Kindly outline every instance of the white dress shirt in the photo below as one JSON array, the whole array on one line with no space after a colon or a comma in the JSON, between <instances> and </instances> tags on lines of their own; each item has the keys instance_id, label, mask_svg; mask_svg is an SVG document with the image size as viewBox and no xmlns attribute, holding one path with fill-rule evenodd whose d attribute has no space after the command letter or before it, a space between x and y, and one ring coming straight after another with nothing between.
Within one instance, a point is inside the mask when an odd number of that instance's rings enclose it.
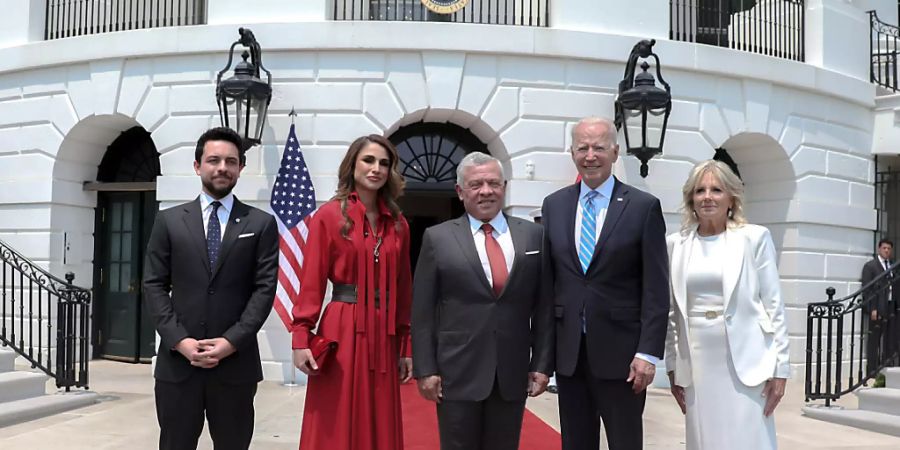
<instances>
[{"instance_id":1,"label":"white dress shirt","mask_svg":"<svg viewBox=\"0 0 900 450\"><path fill-rule=\"evenodd\" d=\"M217 215L220 225L220 242L224 237L225 231L234 202L234 194L230 193L218 201L222 204L217 211ZM204 191L200 192L200 204L202 215L202 221L204 229L204 236L208 235L208 222L213 208L211 204L215 199Z\"/></svg>"},{"instance_id":2,"label":"white dress shirt","mask_svg":"<svg viewBox=\"0 0 900 450\"><path fill-rule=\"evenodd\" d=\"M515 254L515 252L508 224L503 214L499 213L495 218L488 222L493 228L492 234L500 246L503 252L507 270L507 274L511 272ZM484 232L481 228L483 222L468 214L469 221L473 235L475 245L483 270L490 285L493 286L493 283L489 260L487 255Z\"/></svg>"}]
</instances>

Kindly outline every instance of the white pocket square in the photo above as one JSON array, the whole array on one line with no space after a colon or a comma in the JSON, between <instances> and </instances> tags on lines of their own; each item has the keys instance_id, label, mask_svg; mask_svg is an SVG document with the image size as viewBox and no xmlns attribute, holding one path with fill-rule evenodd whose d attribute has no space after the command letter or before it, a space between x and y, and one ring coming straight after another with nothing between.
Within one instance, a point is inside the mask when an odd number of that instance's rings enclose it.
<instances>
[{"instance_id":1,"label":"white pocket square","mask_svg":"<svg viewBox=\"0 0 900 450\"><path fill-rule=\"evenodd\" d=\"M240 239L253 236L256 234L254 233L246 233L238 236L238 239Z\"/></svg>"},{"instance_id":2,"label":"white pocket square","mask_svg":"<svg viewBox=\"0 0 900 450\"><path fill-rule=\"evenodd\" d=\"M529 255L538 254L540 253L540 250L535 250L531 251L527 251L526 250L525 255Z\"/></svg>"}]
</instances>

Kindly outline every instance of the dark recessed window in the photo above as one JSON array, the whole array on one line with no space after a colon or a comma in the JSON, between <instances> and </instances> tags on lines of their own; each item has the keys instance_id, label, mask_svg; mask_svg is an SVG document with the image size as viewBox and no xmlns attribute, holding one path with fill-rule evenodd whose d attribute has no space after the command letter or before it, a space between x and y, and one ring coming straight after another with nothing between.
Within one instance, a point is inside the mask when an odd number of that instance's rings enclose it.
<instances>
[{"instance_id":1,"label":"dark recessed window","mask_svg":"<svg viewBox=\"0 0 900 450\"><path fill-rule=\"evenodd\" d=\"M161 173L159 159L159 155L151 138L150 133L141 127L134 127L122 133L110 144L100 164L96 181L105 182L153 182Z\"/></svg>"}]
</instances>

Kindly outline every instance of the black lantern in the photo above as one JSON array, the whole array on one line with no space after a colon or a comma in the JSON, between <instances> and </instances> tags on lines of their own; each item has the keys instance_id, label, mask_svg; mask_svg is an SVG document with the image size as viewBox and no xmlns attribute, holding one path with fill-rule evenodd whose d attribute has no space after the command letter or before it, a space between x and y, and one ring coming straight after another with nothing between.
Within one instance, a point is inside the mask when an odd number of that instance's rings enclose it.
<instances>
[{"instance_id":1,"label":"black lantern","mask_svg":"<svg viewBox=\"0 0 900 450\"><path fill-rule=\"evenodd\" d=\"M627 153L636 156L641 162L640 175L645 178L649 172L647 162L656 154L661 154L668 120L671 110L671 98L670 87L661 76L659 57L651 51L656 40L642 40L633 47L626 66L624 79L619 83L619 91L615 104L615 123L617 128L624 128ZM646 59L652 56L655 61L656 75L663 88L658 87L652 74L646 70L651 67L646 60L641 63L642 72L635 76L635 68L639 58ZM639 136L632 135L639 131Z\"/></svg>"},{"instance_id":2,"label":"black lantern","mask_svg":"<svg viewBox=\"0 0 900 450\"><path fill-rule=\"evenodd\" d=\"M260 47L251 30L244 28L239 28L240 39L232 44L229 51L229 58L226 67L218 73L217 79L216 94L222 126L232 128L242 136L245 150L260 143L268 108L272 97L271 74L262 64ZM239 44L246 48L242 54L243 60L235 66L233 76L223 80L223 76L231 67L235 47ZM266 81L260 80L260 70L264 71L267 77Z\"/></svg>"}]
</instances>

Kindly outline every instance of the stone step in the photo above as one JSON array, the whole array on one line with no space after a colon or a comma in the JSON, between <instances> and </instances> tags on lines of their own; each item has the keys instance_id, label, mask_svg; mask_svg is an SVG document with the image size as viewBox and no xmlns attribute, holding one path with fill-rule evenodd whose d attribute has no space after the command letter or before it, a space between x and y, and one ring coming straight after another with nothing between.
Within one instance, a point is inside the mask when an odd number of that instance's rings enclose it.
<instances>
[{"instance_id":1,"label":"stone step","mask_svg":"<svg viewBox=\"0 0 900 450\"><path fill-rule=\"evenodd\" d=\"M900 389L886 388L860 388L854 392L858 399L858 409L882 413L898 416L894 419L900 422Z\"/></svg>"},{"instance_id":2,"label":"stone step","mask_svg":"<svg viewBox=\"0 0 900 450\"><path fill-rule=\"evenodd\" d=\"M0 373L0 404L44 395L46 392L46 383L49 377L42 373L38 373L22 371L15 371L11 372Z\"/></svg>"},{"instance_id":3,"label":"stone step","mask_svg":"<svg viewBox=\"0 0 900 450\"><path fill-rule=\"evenodd\" d=\"M802 408L803 415L818 420L896 436L900 437L900 421L897 416L873 411L843 409L839 407L809 406Z\"/></svg>"},{"instance_id":4,"label":"stone step","mask_svg":"<svg viewBox=\"0 0 900 450\"><path fill-rule=\"evenodd\" d=\"M15 366L15 361L17 354L9 348L4 348L0 347L0 373L9 372L13 371Z\"/></svg>"},{"instance_id":5,"label":"stone step","mask_svg":"<svg viewBox=\"0 0 900 450\"><path fill-rule=\"evenodd\" d=\"M88 391L77 391L79 392L60 393L41 396L3 403L0 403L0 428L56 414L94 404L100 401L100 396L96 393Z\"/></svg>"},{"instance_id":6,"label":"stone step","mask_svg":"<svg viewBox=\"0 0 900 450\"><path fill-rule=\"evenodd\" d=\"M884 371L886 378L886 387L896 389L900 389L900 367L892 367L884 369Z\"/></svg>"}]
</instances>

